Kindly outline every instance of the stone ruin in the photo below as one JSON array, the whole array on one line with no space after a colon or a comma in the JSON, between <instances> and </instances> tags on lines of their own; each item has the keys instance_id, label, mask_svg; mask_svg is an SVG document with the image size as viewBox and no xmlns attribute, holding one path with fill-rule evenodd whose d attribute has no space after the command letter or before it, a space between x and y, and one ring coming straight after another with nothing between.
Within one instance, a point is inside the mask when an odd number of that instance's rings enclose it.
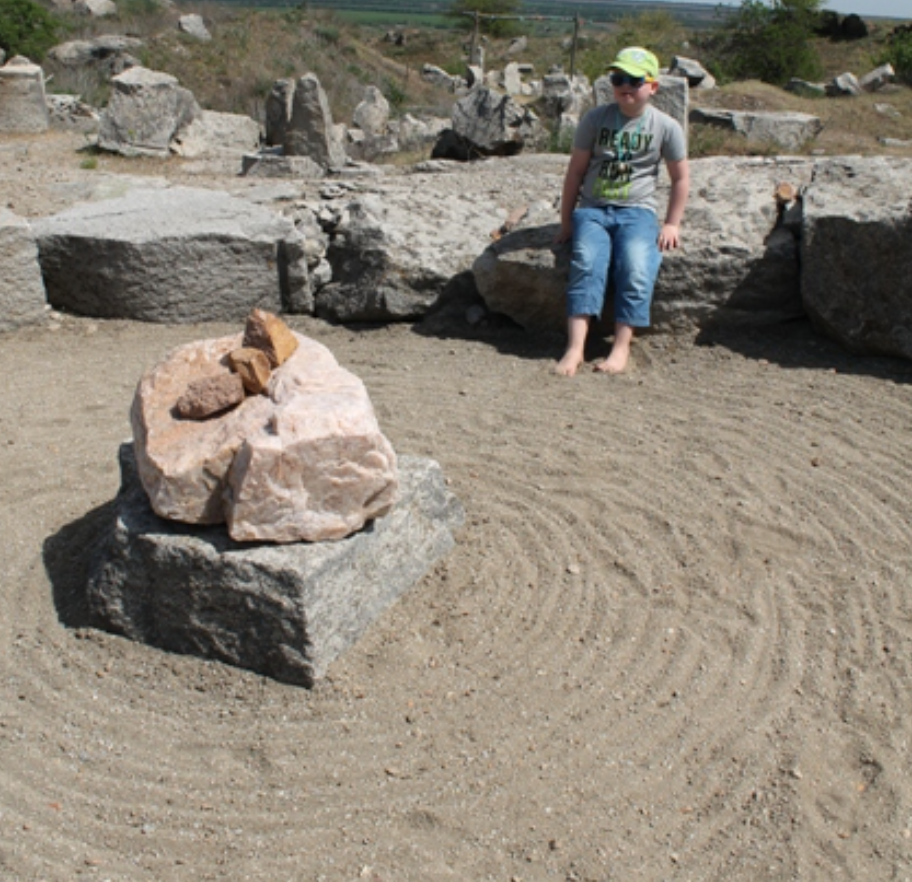
<instances>
[{"instance_id":1,"label":"stone ruin","mask_svg":"<svg viewBox=\"0 0 912 882\"><path fill-rule=\"evenodd\" d=\"M401 463L379 427L363 381L340 366L326 346L290 330L280 318L259 309L249 315L244 333L180 346L141 378L130 415L135 439L120 450L122 482L113 523L94 554L88 588L89 604L98 625L164 649L221 660L286 682L310 686L395 598L414 583L454 543L452 530L462 523L462 507L446 489L436 462L405 457Z\"/></svg>"}]
</instances>

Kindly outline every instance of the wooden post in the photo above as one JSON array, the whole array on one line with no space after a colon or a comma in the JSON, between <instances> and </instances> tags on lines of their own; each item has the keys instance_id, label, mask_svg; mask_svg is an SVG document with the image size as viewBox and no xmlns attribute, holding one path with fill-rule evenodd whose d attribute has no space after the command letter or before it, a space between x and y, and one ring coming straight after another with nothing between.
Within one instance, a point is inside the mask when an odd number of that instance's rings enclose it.
<instances>
[{"instance_id":1,"label":"wooden post","mask_svg":"<svg viewBox=\"0 0 912 882\"><path fill-rule=\"evenodd\" d=\"M477 10L473 12L474 22L469 52L469 66L473 65L475 60L476 48L479 37L479 28L480 16Z\"/></svg>"},{"instance_id":2,"label":"wooden post","mask_svg":"<svg viewBox=\"0 0 912 882\"><path fill-rule=\"evenodd\" d=\"M573 20L574 26L572 43L571 47L570 74L571 80L575 75L575 69L577 45L580 25L581 22L579 13L576 13Z\"/></svg>"}]
</instances>

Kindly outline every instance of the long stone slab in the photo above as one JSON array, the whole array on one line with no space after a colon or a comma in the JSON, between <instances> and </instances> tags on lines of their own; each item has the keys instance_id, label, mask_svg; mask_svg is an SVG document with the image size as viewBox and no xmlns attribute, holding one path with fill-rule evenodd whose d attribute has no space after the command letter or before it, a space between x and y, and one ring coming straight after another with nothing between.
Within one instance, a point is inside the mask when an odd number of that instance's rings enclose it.
<instances>
[{"instance_id":1,"label":"long stone slab","mask_svg":"<svg viewBox=\"0 0 912 882\"><path fill-rule=\"evenodd\" d=\"M198 527L161 519L153 512L137 474L132 442L120 448L121 484L110 529L100 543L91 567L87 595L92 612L99 627L165 650L214 659L289 683L308 687L325 674L332 661L354 644L375 619L455 545L454 531L464 522L464 511L458 500L446 487L441 468L433 459L400 456L400 501L386 516L375 520L359 532L337 542L245 545L231 541L224 526Z\"/></svg>"},{"instance_id":2,"label":"long stone slab","mask_svg":"<svg viewBox=\"0 0 912 882\"><path fill-rule=\"evenodd\" d=\"M219 191L194 188L131 189L123 197L78 205L34 224L48 301L56 308L98 318L119 318L166 323L243 320L254 307L273 312L310 312L313 306L303 242L292 221L268 209Z\"/></svg>"}]
</instances>

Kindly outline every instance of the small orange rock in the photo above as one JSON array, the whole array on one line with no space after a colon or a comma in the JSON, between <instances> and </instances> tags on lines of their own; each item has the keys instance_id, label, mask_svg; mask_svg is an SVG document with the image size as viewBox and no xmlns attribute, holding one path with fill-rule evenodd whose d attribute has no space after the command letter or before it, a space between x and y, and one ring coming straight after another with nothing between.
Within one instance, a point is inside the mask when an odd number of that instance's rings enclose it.
<instances>
[{"instance_id":1,"label":"small orange rock","mask_svg":"<svg viewBox=\"0 0 912 882\"><path fill-rule=\"evenodd\" d=\"M261 309L254 309L248 317L242 346L259 349L265 353L272 368L278 367L297 349L298 341L294 334L282 320L273 314Z\"/></svg>"},{"instance_id":2,"label":"small orange rock","mask_svg":"<svg viewBox=\"0 0 912 882\"><path fill-rule=\"evenodd\" d=\"M265 389L271 375L271 368L269 360L265 352L260 349L251 347L243 347L229 353L228 360L231 369L240 376L244 387L248 394L256 395L261 393Z\"/></svg>"}]
</instances>

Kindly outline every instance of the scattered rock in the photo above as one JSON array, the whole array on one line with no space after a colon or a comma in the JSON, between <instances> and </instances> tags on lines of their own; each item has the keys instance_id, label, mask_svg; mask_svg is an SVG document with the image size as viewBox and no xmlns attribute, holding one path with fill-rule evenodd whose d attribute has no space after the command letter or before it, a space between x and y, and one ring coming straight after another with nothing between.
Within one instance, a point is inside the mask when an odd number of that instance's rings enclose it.
<instances>
[{"instance_id":1,"label":"scattered rock","mask_svg":"<svg viewBox=\"0 0 912 882\"><path fill-rule=\"evenodd\" d=\"M191 380L186 390L175 403L175 411L177 416L184 419L203 420L237 406L245 397L245 390L241 377L228 371L223 371L213 375Z\"/></svg>"}]
</instances>

